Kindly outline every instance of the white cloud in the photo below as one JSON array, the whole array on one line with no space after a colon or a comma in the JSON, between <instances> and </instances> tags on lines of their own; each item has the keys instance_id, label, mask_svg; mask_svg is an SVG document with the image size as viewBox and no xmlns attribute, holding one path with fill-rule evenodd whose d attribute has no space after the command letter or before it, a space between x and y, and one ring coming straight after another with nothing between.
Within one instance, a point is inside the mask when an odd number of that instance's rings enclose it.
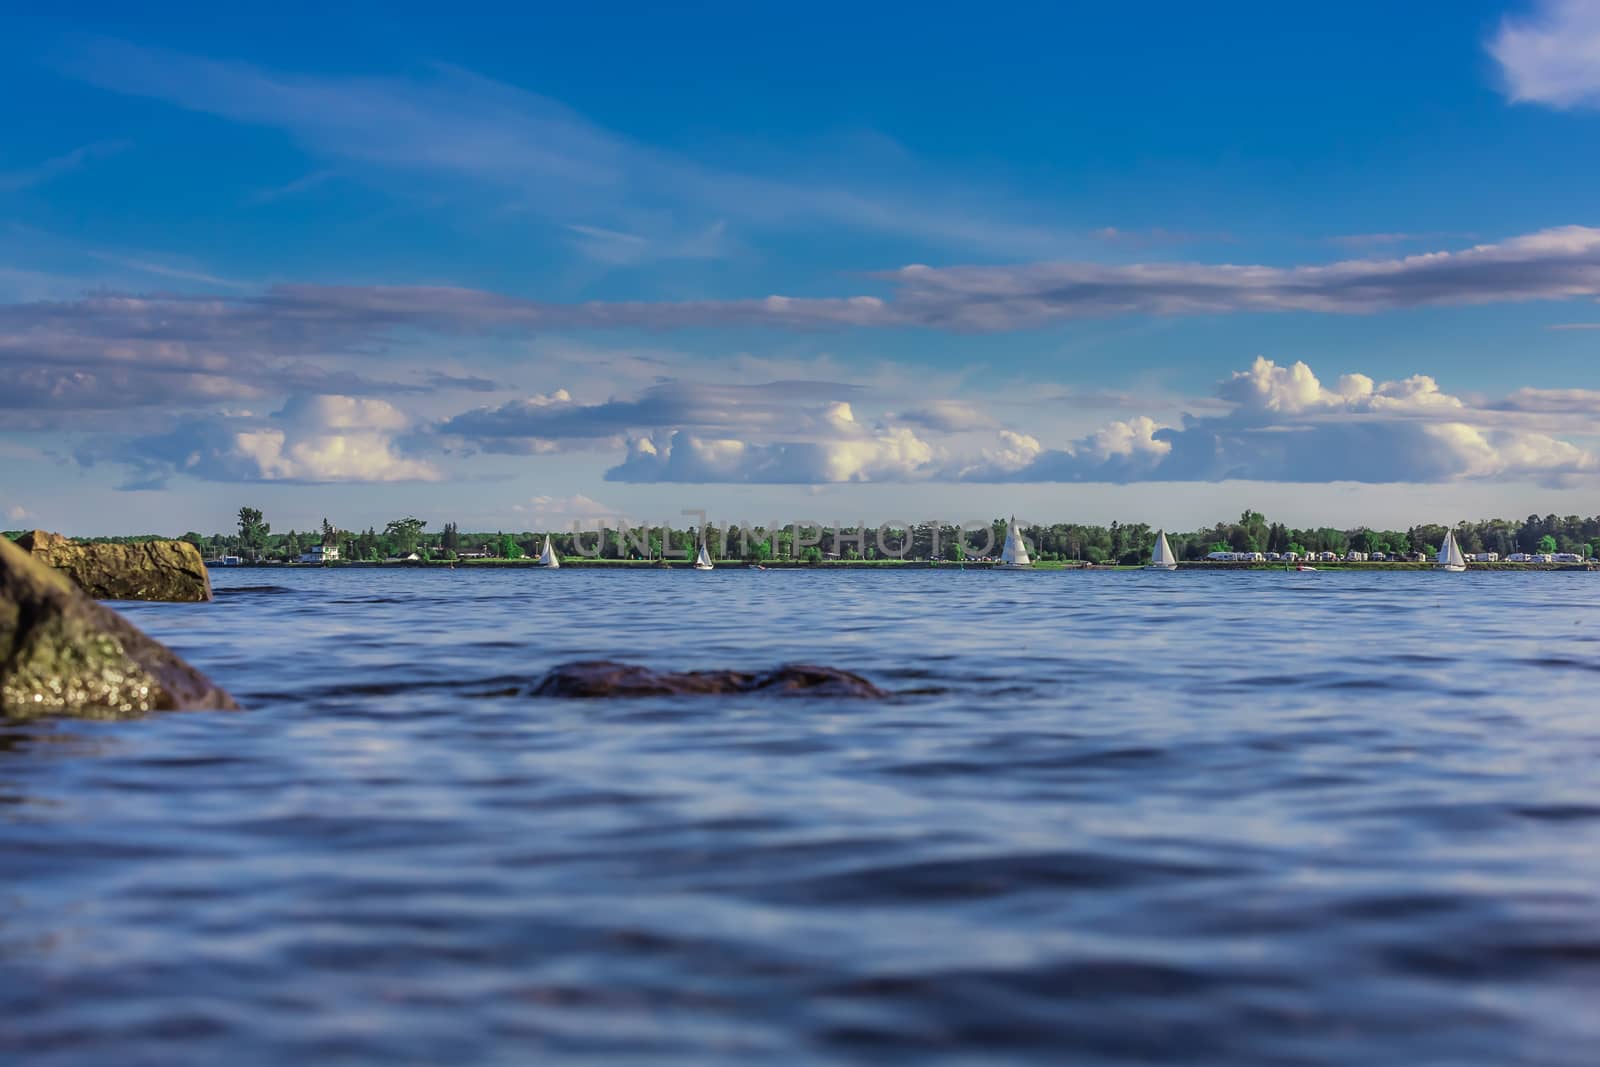
<instances>
[{"instance_id":1,"label":"white cloud","mask_svg":"<svg viewBox=\"0 0 1600 1067\"><path fill-rule=\"evenodd\" d=\"M1095 482L1251 480L1270 482L1436 482L1508 478L1531 479L1553 484L1600 472L1600 457L1575 443L1517 423L1544 417L1541 407L1564 415L1596 400L1585 391L1522 391L1506 408L1469 406L1460 398L1442 392L1434 378L1422 375L1378 383L1364 374L1347 374L1330 389L1302 361L1285 367L1259 356L1250 367L1219 384L1218 395L1229 406L1221 415L1185 417L1181 426L1163 426L1148 417L1120 420L1062 449L1019 451L1011 434L1002 448L955 472L962 480Z\"/></svg>"},{"instance_id":2,"label":"white cloud","mask_svg":"<svg viewBox=\"0 0 1600 1067\"><path fill-rule=\"evenodd\" d=\"M1508 95L1513 101L1543 104L1558 108L1600 108L1600 6L1590 0L1539 0L1530 16L1505 18L1488 48L1500 65Z\"/></svg>"},{"instance_id":3,"label":"white cloud","mask_svg":"<svg viewBox=\"0 0 1600 1067\"><path fill-rule=\"evenodd\" d=\"M838 436L832 440L758 443L735 439L707 439L679 430L661 441L649 436L632 441L625 461L605 474L608 481L635 482L791 484L814 485L862 482L911 480L931 474L941 452L907 428L886 428L874 431L863 430L850 419L840 419Z\"/></svg>"},{"instance_id":4,"label":"white cloud","mask_svg":"<svg viewBox=\"0 0 1600 1067\"><path fill-rule=\"evenodd\" d=\"M1235 406L1236 415L1284 415L1336 411L1399 411L1462 408L1460 399L1441 393L1434 378L1417 374L1402 380L1377 384L1369 376L1357 373L1342 375L1335 389L1325 388L1308 365L1299 361L1286 367L1258 356L1248 371L1236 372L1218 390L1219 397Z\"/></svg>"},{"instance_id":5,"label":"white cloud","mask_svg":"<svg viewBox=\"0 0 1600 1067\"><path fill-rule=\"evenodd\" d=\"M33 513L20 505L13 505L6 510L6 518L10 521L19 522L36 517Z\"/></svg>"},{"instance_id":6,"label":"white cloud","mask_svg":"<svg viewBox=\"0 0 1600 1067\"><path fill-rule=\"evenodd\" d=\"M145 476L132 483L141 487L162 481L171 472L220 481L349 482L438 481L442 474L431 463L403 455L396 438L411 427L411 419L384 400L334 395L296 395L267 420L225 416L186 422L167 434L134 441L131 453Z\"/></svg>"},{"instance_id":7,"label":"white cloud","mask_svg":"<svg viewBox=\"0 0 1600 1067\"><path fill-rule=\"evenodd\" d=\"M523 503L512 505L512 512L524 517L532 529L546 530L569 527L575 523L592 526L596 522L615 522L627 517L621 509L611 507L582 494L575 494L568 497L536 496Z\"/></svg>"}]
</instances>

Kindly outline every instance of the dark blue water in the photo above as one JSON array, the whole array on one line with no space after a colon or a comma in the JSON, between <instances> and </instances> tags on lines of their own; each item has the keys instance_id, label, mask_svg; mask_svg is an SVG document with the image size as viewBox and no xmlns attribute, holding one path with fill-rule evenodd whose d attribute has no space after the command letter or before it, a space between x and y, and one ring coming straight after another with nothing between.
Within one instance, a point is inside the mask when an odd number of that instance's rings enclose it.
<instances>
[{"instance_id":1,"label":"dark blue water","mask_svg":"<svg viewBox=\"0 0 1600 1067\"><path fill-rule=\"evenodd\" d=\"M0 730L0 1060L47 1065L892 1062L1595 1063L1600 1038L1600 574L603 572L537 572L223 571L213 605L126 605L128 615L230 688L250 712L169 714L139 721L12 723ZM885 703L742 697L588 702L537 700L522 692L549 665L595 655L684 668L810 661L853 669L904 695Z\"/></svg>"}]
</instances>

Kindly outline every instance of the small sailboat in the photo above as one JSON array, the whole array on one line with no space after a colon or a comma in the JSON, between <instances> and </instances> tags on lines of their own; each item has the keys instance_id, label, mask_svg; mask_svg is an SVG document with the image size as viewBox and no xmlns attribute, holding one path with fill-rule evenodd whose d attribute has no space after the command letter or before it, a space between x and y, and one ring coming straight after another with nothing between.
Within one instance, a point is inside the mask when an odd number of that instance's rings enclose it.
<instances>
[{"instance_id":1,"label":"small sailboat","mask_svg":"<svg viewBox=\"0 0 1600 1067\"><path fill-rule=\"evenodd\" d=\"M1446 537L1438 555L1435 569L1450 572L1464 572L1467 568L1465 558L1455 538L1452 530L1447 530Z\"/></svg>"},{"instance_id":2,"label":"small sailboat","mask_svg":"<svg viewBox=\"0 0 1600 1067\"><path fill-rule=\"evenodd\" d=\"M1151 563L1143 569L1152 571L1172 571L1177 569L1177 561L1163 530L1158 532L1158 540L1153 552Z\"/></svg>"},{"instance_id":3,"label":"small sailboat","mask_svg":"<svg viewBox=\"0 0 1600 1067\"><path fill-rule=\"evenodd\" d=\"M1009 523L1005 542L1002 551L999 569L1011 569L1032 570L1032 563L1025 545L1018 531L1015 518L1013 515Z\"/></svg>"},{"instance_id":4,"label":"small sailboat","mask_svg":"<svg viewBox=\"0 0 1600 1067\"><path fill-rule=\"evenodd\" d=\"M555 569L560 567L560 562L553 549L551 537L547 534L541 554L536 562L536 566Z\"/></svg>"},{"instance_id":5,"label":"small sailboat","mask_svg":"<svg viewBox=\"0 0 1600 1067\"><path fill-rule=\"evenodd\" d=\"M693 565L694 570L709 571L715 568L709 556L705 539L702 537L699 546L698 552Z\"/></svg>"}]
</instances>

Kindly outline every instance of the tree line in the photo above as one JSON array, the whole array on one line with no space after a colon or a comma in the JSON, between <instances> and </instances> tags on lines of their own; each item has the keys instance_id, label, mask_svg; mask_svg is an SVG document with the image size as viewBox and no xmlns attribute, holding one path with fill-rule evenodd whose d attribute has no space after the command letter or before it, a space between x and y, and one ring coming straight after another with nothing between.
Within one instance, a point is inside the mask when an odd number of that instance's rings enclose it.
<instances>
[{"instance_id":1,"label":"tree line","mask_svg":"<svg viewBox=\"0 0 1600 1067\"><path fill-rule=\"evenodd\" d=\"M693 554L703 534L714 559L766 560L881 559L949 560L996 556L1005 537L1006 521L997 517L986 530L927 523L877 528L810 526L607 527L583 532L547 531L559 556L610 559L660 559L666 552L679 559ZM547 532L463 531L452 521L433 531L428 521L412 516L392 520L382 529L344 530L325 518L317 529L274 533L260 509L242 507L236 531L203 535L192 531L182 535L210 559L229 555L257 561L294 561L317 545L336 547L342 561L374 561L411 557L445 560L476 557L510 559L538 556ZM1391 555L1436 554L1447 527L1423 523L1404 530L1323 527L1293 528L1250 509L1235 520L1192 531L1166 531L1176 557L1196 561L1211 552L1383 552ZM1493 519L1459 523L1452 528L1464 552L1580 552L1589 558L1600 552L1600 517L1532 515L1522 520ZM1109 526L1073 523L1025 524L1019 527L1035 560L1134 563L1147 561L1158 531L1148 524L1112 522ZM161 539L156 534L84 539L103 543Z\"/></svg>"}]
</instances>

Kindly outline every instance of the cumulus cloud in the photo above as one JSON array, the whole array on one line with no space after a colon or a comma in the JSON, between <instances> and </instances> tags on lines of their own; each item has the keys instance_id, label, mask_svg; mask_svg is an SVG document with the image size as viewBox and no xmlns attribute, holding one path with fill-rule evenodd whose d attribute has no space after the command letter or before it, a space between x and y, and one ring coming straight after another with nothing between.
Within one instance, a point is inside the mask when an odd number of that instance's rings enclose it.
<instances>
[{"instance_id":1,"label":"cumulus cloud","mask_svg":"<svg viewBox=\"0 0 1600 1067\"><path fill-rule=\"evenodd\" d=\"M1600 107L1600 6L1589 0L1539 0L1530 16L1505 18L1488 47L1499 64L1508 94L1513 101L1543 104L1562 109Z\"/></svg>"},{"instance_id":2,"label":"cumulus cloud","mask_svg":"<svg viewBox=\"0 0 1600 1067\"><path fill-rule=\"evenodd\" d=\"M410 428L411 420L394 406L380 399L332 395L297 395L266 420L245 414L188 420L168 433L136 439L127 453L139 473L129 484L138 488L160 484L173 472L215 481L346 482L436 481L441 474L430 462L404 456L396 439Z\"/></svg>"},{"instance_id":3,"label":"cumulus cloud","mask_svg":"<svg viewBox=\"0 0 1600 1067\"><path fill-rule=\"evenodd\" d=\"M836 439L821 441L756 443L733 439L706 439L682 431L673 433L663 441L648 437L632 440L626 460L606 472L607 481L627 482L817 484L911 480L931 473L939 454L935 447L905 428L887 428L874 432L848 433Z\"/></svg>"},{"instance_id":4,"label":"cumulus cloud","mask_svg":"<svg viewBox=\"0 0 1600 1067\"><path fill-rule=\"evenodd\" d=\"M1424 374L1380 383L1363 374L1347 374L1330 388L1302 361L1286 366L1258 357L1249 369L1231 375L1216 391L1228 410L1216 416L1185 416L1180 426L1164 426L1147 417L1120 420L1061 449L1039 449L1034 439L1003 434L1000 448L985 453L979 461L954 469L954 476L967 481L1072 482L1191 481L1250 480L1276 482L1442 482L1467 479L1528 478L1553 483L1600 472L1600 458L1579 445L1542 432L1507 424L1493 407L1470 407L1460 398L1442 392L1434 379ZM1528 408L1594 403L1583 391L1566 391L1554 397L1526 390L1510 404Z\"/></svg>"}]
</instances>

